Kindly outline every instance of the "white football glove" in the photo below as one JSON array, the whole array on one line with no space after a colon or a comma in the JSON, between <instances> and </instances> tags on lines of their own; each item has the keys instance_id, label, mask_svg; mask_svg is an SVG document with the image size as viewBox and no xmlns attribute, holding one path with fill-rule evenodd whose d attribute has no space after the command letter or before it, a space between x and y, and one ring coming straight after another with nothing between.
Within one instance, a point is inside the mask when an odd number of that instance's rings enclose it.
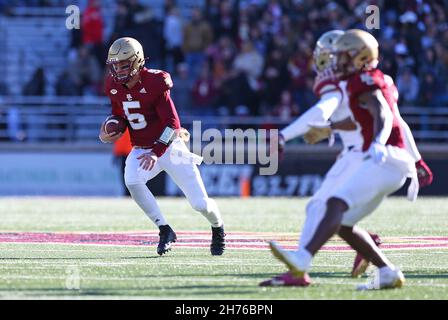
<instances>
[{"instance_id":1,"label":"white football glove","mask_svg":"<svg viewBox=\"0 0 448 320\"><path fill-rule=\"evenodd\" d=\"M387 151L386 146L377 142L372 142L367 152L369 156L373 159L374 162L378 164L382 164L386 161Z\"/></svg>"}]
</instances>

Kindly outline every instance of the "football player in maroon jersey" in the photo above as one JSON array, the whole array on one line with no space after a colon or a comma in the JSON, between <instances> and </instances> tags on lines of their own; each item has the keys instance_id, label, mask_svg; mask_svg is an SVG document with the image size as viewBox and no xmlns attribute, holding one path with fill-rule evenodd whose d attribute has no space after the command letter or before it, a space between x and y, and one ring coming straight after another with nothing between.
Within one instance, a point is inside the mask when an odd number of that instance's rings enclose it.
<instances>
[{"instance_id":1,"label":"football player in maroon jersey","mask_svg":"<svg viewBox=\"0 0 448 320\"><path fill-rule=\"evenodd\" d=\"M124 176L126 185L133 199L160 230L160 240L156 251L160 256L170 250L172 244L177 238L175 233L168 224L150 190L146 187L146 183L162 171L166 171L183 192L193 208L198 211L210 222L212 230L212 239L210 247L211 255L222 255L225 247L225 236L222 218L216 202L208 196L197 166L203 159L191 153L180 136L182 131L179 118L173 101L170 96L170 89L174 86L169 73L159 70L148 69L144 67L145 61L142 45L134 38L124 37L115 41L109 49L107 63L110 69L110 73L106 80L105 90L111 102L113 114L127 119L133 149L127 157ZM99 137L102 142L108 143L113 142L120 137L120 133L107 134L102 125Z\"/></svg>"}]
</instances>

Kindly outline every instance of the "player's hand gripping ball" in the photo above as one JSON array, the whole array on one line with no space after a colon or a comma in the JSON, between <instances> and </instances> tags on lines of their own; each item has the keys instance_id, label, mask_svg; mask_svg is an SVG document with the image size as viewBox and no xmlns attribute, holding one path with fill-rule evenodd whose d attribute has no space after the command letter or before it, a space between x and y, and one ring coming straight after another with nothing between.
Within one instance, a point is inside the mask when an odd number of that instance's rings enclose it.
<instances>
[{"instance_id":1,"label":"player's hand gripping ball","mask_svg":"<svg viewBox=\"0 0 448 320\"><path fill-rule=\"evenodd\" d=\"M127 120L118 116L112 115L108 117L103 123L101 127L99 138L103 143L110 143L114 142L120 138L126 130L127 126Z\"/></svg>"},{"instance_id":2,"label":"player's hand gripping ball","mask_svg":"<svg viewBox=\"0 0 448 320\"><path fill-rule=\"evenodd\" d=\"M111 135L112 134L123 133L126 131L127 125L127 120L119 116L112 115L108 117L107 118L104 123L104 130L107 134Z\"/></svg>"}]
</instances>

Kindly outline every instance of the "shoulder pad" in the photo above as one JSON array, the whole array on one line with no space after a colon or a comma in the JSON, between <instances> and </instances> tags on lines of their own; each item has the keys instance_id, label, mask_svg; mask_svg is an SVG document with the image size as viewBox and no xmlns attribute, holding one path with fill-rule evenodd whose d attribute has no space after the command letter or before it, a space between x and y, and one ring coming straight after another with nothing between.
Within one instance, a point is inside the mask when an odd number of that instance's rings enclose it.
<instances>
[{"instance_id":1,"label":"shoulder pad","mask_svg":"<svg viewBox=\"0 0 448 320\"><path fill-rule=\"evenodd\" d=\"M375 70L367 71L356 74L350 77L347 82L347 90L350 96L354 97L359 95L365 92L374 90L375 89L380 89L386 86L386 84L383 73L377 69Z\"/></svg>"},{"instance_id":2,"label":"shoulder pad","mask_svg":"<svg viewBox=\"0 0 448 320\"><path fill-rule=\"evenodd\" d=\"M339 83L333 80L329 80L327 81L323 81L313 88L316 96L319 97L326 93L333 91L340 91L340 89L338 84Z\"/></svg>"},{"instance_id":3,"label":"shoulder pad","mask_svg":"<svg viewBox=\"0 0 448 320\"><path fill-rule=\"evenodd\" d=\"M150 85L153 89L154 91L162 93L163 92L169 90L173 87L173 83L171 77L169 73L161 70L153 69L146 69L145 72L147 76L146 78L150 81Z\"/></svg>"}]
</instances>

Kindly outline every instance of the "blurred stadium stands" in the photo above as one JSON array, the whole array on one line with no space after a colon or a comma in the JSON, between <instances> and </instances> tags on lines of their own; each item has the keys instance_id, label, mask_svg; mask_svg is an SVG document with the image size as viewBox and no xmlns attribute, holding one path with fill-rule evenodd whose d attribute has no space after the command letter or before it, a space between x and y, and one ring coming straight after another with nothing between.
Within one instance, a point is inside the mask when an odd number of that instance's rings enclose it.
<instances>
[{"instance_id":1,"label":"blurred stadium stands","mask_svg":"<svg viewBox=\"0 0 448 320\"><path fill-rule=\"evenodd\" d=\"M108 102L102 94L102 80L105 73L103 61L109 44L119 36L132 35L141 41L150 60L147 66L166 69L172 72L175 84L173 95L186 126L193 120L207 119L208 124L222 127L236 125L263 127L282 127L308 108L315 100L311 92L313 73L311 67L311 54L315 39L323 32L332 28L361 27L365 15L361 9L366 5L363 1L249 0L220 1L208 0L177 1L178 19L172 8L176 7L176 1L162 0L120 1L106 0L98 1L102 24L100 43L89 42L82 36L83 29L76 31L65 29L66 5L77 4L84 14L93 1L37 0L0 0L0 73L0 142L81 142L97 144L98 125L109 112ZM448 50L447 1L378 1L381 11L381 29L375 32L382 46L382 67L400 83L402 113L411 126L419 142L448 142ZM189 54L184 37L179 53L171 47L170 36L164 37L163 30L170 23L180 22L184 32L195 14L192 10L199 7L203 17L197 19L212 33L213 41L205 44L201 52ZM262 64L257 67L252 64L254 58L261 58ZM80 72L85 67L87 74Z\"/></svg>"},{"instance_id":2,"label":"blurred stadium stands","mask_svg":"<svg viewBox=\"0 0 448 320\"><path fill-rule=\"evenodd\" d=\"M363 0L81 0L0 0L0 185L0 195L123 195L120 169L112 154L112 146L98 141L98 131L100 124L110 112L109 100L103 95L103 79L107 72L104 63L109 45L120 36L132 36L140 41L150 59L147 67L168 70L172 75L175 86L172 93L184 127L189 128L194 120L202 120L203 128L281 128L305 111L316 101L311 89L313 84L312 54L315 41L322 33L331 29L364 28L368 2ZM381 68L394 78L400 92L400 110L412 128L422 153L435 174L434 183L420 194L444 195L448 193L446 163L448 154L448 0L377 0L381 16L380 29L372 31L381 44ZM287 155L275 176L262 176L256 173L258 164L229 165L211 164L199 167L208 191L213 196L238 196L249 179L250 194L257 196L304 196L313 194L339 151L339 145L330 148L326 145L307 146L298 139L286 151ZM151 191L157 195L176 195L181 194L168 177L162 174L151 181ZM67 5L78 5L81 12L81 30L67 30Z\"/></svg>"}]
</instances>

